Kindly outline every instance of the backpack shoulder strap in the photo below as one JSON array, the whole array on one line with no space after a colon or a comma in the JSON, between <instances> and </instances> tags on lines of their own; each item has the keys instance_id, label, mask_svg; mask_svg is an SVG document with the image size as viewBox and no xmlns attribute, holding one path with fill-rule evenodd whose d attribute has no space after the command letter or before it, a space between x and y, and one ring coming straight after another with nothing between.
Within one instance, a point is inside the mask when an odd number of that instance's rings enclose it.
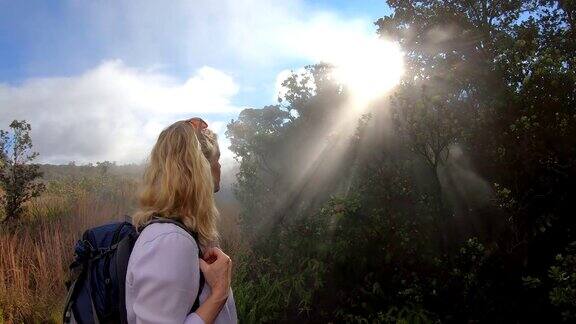
<instances>
[{"instance_id":1,"label":"backpack shoulder strap","mask_svg":"<svg viewBox=\"0 0 576 324\"><path fill-rule=\"evenodd\" d=\"M77 284L79 280L83 279L79 276L83 276L85 272L83 269L82 272L78 277L67 282L67 286L68 290L67 295L65 300L65 304L63 318L63 323L69 323L71 322L72 312L72 301L74 297L77 293Z\"/></svg>"},{"instance_id":2,"label":"backpack shoulder strap","mask_svg":"<svg viewBox=\"0 0 576 324\"><path fill-rule=\"evenodd\" d=\"M116 252L116 256L115 260L116 264L116 276L118 279L118 288L119 302L120 322L122 324L127 324L126 293L125 295L126 283L126 277L128 264L131 253L135 242L137 238L136 233L130 233L129 235L119 242Z\"/></svg>"},{"instance_id":3,"label":"backpack shoulder strap","mask_svg":"<svg viewBox=\"0 0 576 324\"><path fill-rule=\"evenodd\" d=\"M162 217L154 217L154 218L142 226L139 230L140 233L145 227L154 223L170 223L178 226L183 229L193 237L198 247L198 248L200 254L200 248L198 235L197 233L190 230L181 222L176 220L171 219Z\"/></svg>"}]
</instances>

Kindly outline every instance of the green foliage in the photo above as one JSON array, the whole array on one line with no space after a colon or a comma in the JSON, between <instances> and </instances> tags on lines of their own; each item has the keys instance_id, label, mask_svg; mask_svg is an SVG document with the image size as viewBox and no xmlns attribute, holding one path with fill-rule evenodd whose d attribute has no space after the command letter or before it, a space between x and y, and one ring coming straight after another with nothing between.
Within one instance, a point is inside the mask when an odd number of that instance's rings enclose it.
<instances>
[{"instance_id":1,"label":"green foliage","mask_svg":"<svg viewBox=\"0 0 576 324\"><path fill-rule=\"evenodd\" d=\"M392 307L385 311L380 311L375 314L371 314L366 317L363 316L346 314L341 317L347 323L367 324L371 323L376 324L384 323L405 324L425 324L440 323L440 321L436 319L424 309L415 307L404 307L400 308L396 307Z\"/></svg>"},{"instance_id":2,"label":"green foliage","mask_svg":"<svg viewBox=\"0 0 576 324\"><path fill-rule=\"evenodd\" d=\"M522 278L525 287L532 289L543 289L547 291L549 302L558 309L564 321L570 322L576 319L576 242L572 242L566 249L564 254L558 254L554 259L554 264L548 268L546 277L541 279L536 277L528 276Z\"/></svg>"},{"instance_id":3,"label":"green foliage","mask_svg":"<svg viewBox=\"0 0 576 324\"><path fill-rule=\"evenodd\" d=\"M514 208L516 204L516 202L513 197L510 189L503 187L499 184L498 183L494 183L494 188L496 192L497 206L505 210L510 210Z\"/></svg>"},{"instance_id":4,"label":"green foliage","mask_svg":"<svg viewBox=\"0 0 576 324\"><path fill-rule=\"evenodd\" d=\"M32 146L32 142L30 134L31 126L25 120L19 121L15 120L10 124L11 132L0 130L0 188L2 191L0 198L0 204L4 208L5 216L3 222L16 220L23 214L23 205L32 198L38 197L45 188L45 184L34 181L42 176L38 164L30 164L39 154L36 152L31 153Z\"/></svg>"},{"instance_id":5,"label":"green foliage","mask_svg":"<svg viewBox=\"0 0 576 324\"><path fill-rule=\"evenodd\" d=\"M239 169L235 186L236 197L246 207L243 214L244 222L244 229L247 234L251 234L255 230L252 225L261 223L265 205L270 205L275 193L269 183L274 183L281 180L281 176L278 172L281 162L273 158L277 152L272 149L280 139L283 126L289 115L286 111L281 110L278 106L270 106L260 109L247 109L241 112L237 120L230 123L226 132L231 144L230 148L242 162Z\"/></svg>"},{"instance_id":6,"label":"green foliage","mask_svg":"<svg viewBox=\"0 0 576 324\"><path fill-rule=\"evenodd\" d=\"M250 256L255 259L249 260L245 254L238 264L234 277L233 287L236 304L239 317L239 321L249 323L261 323L274 322L285 318L287 309L293 309L295 314L307 313L314 307L312 297L323 286L322 279L323 271L322 264L316 259L306 259L289 263L276 263L267 258Z\"/></svg>"},{"instance_id":7,"label":"green foliage","mask_svg":"<svg viewBox=\"0 0 576 324\"><path fill-rule=\"evenodd\" d=\"M233 150L240 164L236 193L242 205L244 231L255 234L253 254L260 256L247 263L265 263L266 267L252 269L251 286L284 308L270 304L253 311L246 301L244 310L251 321L267 314L266 321L379 323L426 322L552 322L574 318L573 252L565 252L550 266L552 258L574 239L573 207L576 173L576 93L574 11L572 1L422 1L388 0L393 13L376 21L379 36L399 42L405 54L406 76L389 97L373 103L363 116L350 114L347 88L331 78L331 65L319 64L306 67L305 73L294 73L283 83L284 89L279 105L246 111L227 127ZM277 295L291 283L303 283L286 300ZM316 305L308 311L300 302ZM265 286L277 287L263 292Z\"/></svg>"},{"instance_id":8,"label":"green foliage","mask_svg":"<svg viewBox=\"0 0 576 324\"><path fill-rule=\"evenodd\" d=\"M450 153L450 146L456 143L464 135L464 130L455 115L455 106L461 105L459 101L453 101L448 98L441 98L447 94L441 92L437 89L432 89L437 93L431 93L430 89L422 84L420 89L416 84L405 84L406 90L397 92L395 99L394 121L400 136L405 140L412 151L424 158L432 172L436 173L439 166L445 163Z\"/></svg>"}]
</instances>

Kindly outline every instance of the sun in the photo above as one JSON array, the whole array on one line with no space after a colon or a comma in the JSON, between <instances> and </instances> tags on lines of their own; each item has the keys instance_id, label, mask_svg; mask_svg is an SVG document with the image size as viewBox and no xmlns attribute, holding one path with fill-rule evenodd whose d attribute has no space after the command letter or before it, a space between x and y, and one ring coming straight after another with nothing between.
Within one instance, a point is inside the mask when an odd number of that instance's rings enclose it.
<instances>
[{"instance_id":1,"label":"sun","mask_svg":"<svg viewBox=\"0 0 576 324\"><path fill-rule=\"evenodd\" d=\"M346 86L355 100L365 104L378 98L385 94L399 83L404 72L404 65L403 54L398 44L394 42L375 38L370 38L359 41L353 46L349 46L341 50L339 54L334 56L331 63L335 66L333 74L336 80Z\"/></svg>"}]
</instances>

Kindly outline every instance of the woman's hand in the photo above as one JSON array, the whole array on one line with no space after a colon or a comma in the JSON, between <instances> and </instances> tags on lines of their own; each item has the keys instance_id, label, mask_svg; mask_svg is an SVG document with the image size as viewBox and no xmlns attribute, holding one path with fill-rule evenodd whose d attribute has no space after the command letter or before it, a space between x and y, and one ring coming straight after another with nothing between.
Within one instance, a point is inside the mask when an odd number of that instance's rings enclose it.
<instances>
[{"instance_id":1,"label":"woman's hand","mask_svg":"<svg viewBox=\"0 0 576 324\"><path fill-rule=\"evenodd\" d=\"M212 296L218 300L225 301L229 294L231 282L232 262L229 256L216 247L211 247L206 250L203 256L203 259L200 259L200 269L203 273L207 283L210 285L212 292Z\"/></svg>"},{"instance_id":2,"label":"woman's hand","mask_svg":"<svg viewBox=\"0 0 576 324\"><path fill-rule=\"evenodd\" d=\"M218 248L213 247L207 249L204 254L203 258L199 259L200 265L200 269L203 273L206 281L211 288L211 294L200 306L196 311L197 315L201 317L204 322L208 324L213 323L221 309L226 302L230 291L232 260Z\"/></svg>"}]
</instances>

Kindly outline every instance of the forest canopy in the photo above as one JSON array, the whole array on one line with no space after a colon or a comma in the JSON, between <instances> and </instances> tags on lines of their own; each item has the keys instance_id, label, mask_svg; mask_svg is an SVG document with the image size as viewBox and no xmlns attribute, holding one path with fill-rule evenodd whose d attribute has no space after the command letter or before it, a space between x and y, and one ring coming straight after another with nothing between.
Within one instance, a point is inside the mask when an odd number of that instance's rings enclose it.
<instances>
[{"instance_id":1,"label":"forest canopy","mask_svg":"<svg viewBox=\"0 0 576 324\"><path fill-rule=\"evenodd\" d=\"M393 14L376 20L377 35L384 40L397 42L404 54L404 71L400 84L360 109L354 108L353 90L333 77L334 65L320 62L294 73L283 82L284 94L278 103L258 109L247 109L227 125L230 147L239 163L235 193L242 206L242 226L252 242L253 268L238 275L253 285L235 294L254 306L244 311L245 320L326 322L335 319L351 322L555 322L576 320L576 240L573 207L576 173L576 33L574 29L575 1L388 1Z\"/></svg>"}]
</instances>

